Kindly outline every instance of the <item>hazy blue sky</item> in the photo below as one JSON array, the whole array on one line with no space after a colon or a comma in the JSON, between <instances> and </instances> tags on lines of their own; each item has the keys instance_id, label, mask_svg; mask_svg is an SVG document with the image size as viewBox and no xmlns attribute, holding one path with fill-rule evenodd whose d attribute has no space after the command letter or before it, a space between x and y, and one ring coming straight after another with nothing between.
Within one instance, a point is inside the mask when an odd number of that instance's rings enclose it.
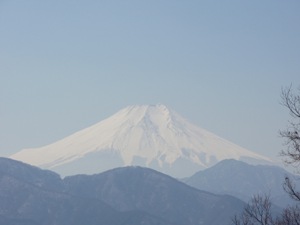
<instances>
[{"instance_id":1,"label":"hazy blue sky","mask_svg":"<svg viewBox=\"0 0 300 225\"><path fill-rule=\"evenodd\" d=\"M165 104L199 126L246 148L270 156L277 156L282 147L283 140L278 137L278 130L286 127L289 114L279 103L281 87L292 84L297 88L300 84L300 0L292 0L210 1L192 0L122 0L76 1L0 0L0 156L6 156L24 148L39 147L55 141L106 118L124 107L134 104Z\"/></svg>"}]
</instances>

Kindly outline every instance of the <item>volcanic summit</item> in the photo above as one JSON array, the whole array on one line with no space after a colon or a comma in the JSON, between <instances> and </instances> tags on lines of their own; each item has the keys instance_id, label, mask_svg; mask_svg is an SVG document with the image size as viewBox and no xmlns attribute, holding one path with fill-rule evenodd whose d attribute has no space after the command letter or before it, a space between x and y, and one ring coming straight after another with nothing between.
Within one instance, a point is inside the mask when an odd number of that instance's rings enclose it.
<instances>
[{"instance_id":1,"label":"volcanic summit","mask_svg":"<svg viewBox=\"0 0 300 225\"><path fill-rule=\"evenodd\" d=\"M164 105L160 104L156 105L137 105L126 107L110 117L92 126L77 132L52 144L40 148L26 149L22 150L10 157L42 168L53 170L63 175L82 174L91 174L101 172L115 167L135 165L149 167L167 174L177 177L182 177L189 176L200 170L211 166L224 159L235 159L245 161L266 161L271 162L268 158L245 149L195 125Z\"/></svg>"}]
</instances>

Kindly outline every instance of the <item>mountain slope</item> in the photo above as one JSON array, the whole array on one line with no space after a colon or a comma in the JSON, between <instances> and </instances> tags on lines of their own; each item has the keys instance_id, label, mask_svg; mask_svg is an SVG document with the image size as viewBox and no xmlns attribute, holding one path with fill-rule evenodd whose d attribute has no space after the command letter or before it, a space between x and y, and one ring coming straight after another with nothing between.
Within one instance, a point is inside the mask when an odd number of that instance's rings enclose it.
<instances>
[{"instance_id":1,"label":"mountain slope","mask_svg":"<svg viewBox=\"0 0 300 225\"><path fill-rule=\"evenodd\" d=\"M249 151L194 125L175 112L162 105L144 105L140 106L130 106L118 112L112 116L90 127L80 131L55 143L40 148L30 149L25 149L11 156L11 158L44 168L53 170L65 175L81 173L93 174L113 168L122 166L135 165L146 166L177 177L189 176L200 169L206 168L224 159L232 158L241 160L270 161L268 158Z\"/></svg>"},{"instance_id":2,"label":"mountain slope","mask_svg":"<svg viewBox=\"0 0 300 225\"><path fill-rule=\"evenodd\" d=\"M126 167L114 169L97 175L81 175L66 177L64 181L67 187L67 192L87 198L95 198L105 202L114 208L121 211L136 210L141 210L175 224L196 225L205 224L209 225L230 224L231 218L242 210L244 206L243 202L233 197L216 195L195 189L175 179L148 168L134 167Z\"/></svg>"},{"instance_id":3,"label":"mountain slope","mask_svg":"<svg viewBox=\"0 0 300 225\"><path fill-rule=\"evenodd\" d=\"M78 225L82 224L99 225L113 224L118 225L182 225L196 225L205 224L210 225L229 224L233 215L240 212L244 205L242 201L233 197L217 195L195 189L168 176L153 170L139 167L131 167L119 168L96 175L78 175L61 179L57 174L18 162L10 159L0 158L0 224L11 225L63 225L67 224Z\"/></svg>"},{"instance_id":4,"label":"mountain slope","mask_svg":"<svg viewBox=\"0 0 300 225\"><path fill-rule=\"evenodd\" d=\"M145 212L131 210L133 211L120 212L114 209L102 201L94 198L86 198L69 194L65 190L65 185L58 175L52 172L43 170L12 160L4 158L0 158L0 224L11 225L63 225L67 224L78 225L86 224L95 225L105 225L109 224L122 225L137 225L141 224L152 225L173 225L161 219L150 215Z\"/></svg>"},{"instance_id":5,"label":"mountain slope","mask_svg":"<svg viewBox=\"0 0 300 225\"><path fill-rule=\"evenodd\" d=\"M185 179L185 183L196 188L218 194L227 194L235 196L247 202L254 194L270 194L272 202L279 206L284 206L293 203L287 194L283 189L283 183L286 175L292 177L294 176L281 168L274 166L258 165L254 166L237 160L224 160L212 167L198 172L189 178ZM300 185L299 178L294 180Z\"/></svg>"}]
</instances>

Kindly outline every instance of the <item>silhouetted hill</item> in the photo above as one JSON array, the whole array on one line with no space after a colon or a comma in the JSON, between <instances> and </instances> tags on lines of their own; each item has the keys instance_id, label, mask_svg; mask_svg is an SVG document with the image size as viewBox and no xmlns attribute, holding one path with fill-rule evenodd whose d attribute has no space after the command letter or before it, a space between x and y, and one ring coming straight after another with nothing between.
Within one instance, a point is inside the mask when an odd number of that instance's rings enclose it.
<instances>
[{"instance_id":1,"label":"silhouetted hill","mask_svg":"<svg viewBox=\"0 0 300 225\"><path fill-rule=\"evenodd\" d=\"M245 204L240 200L230 196L213 194L193 188L171 177L151 169L139 167L127 167L114 169L100 174L92 175L77 175L61 179L58 174L6 158L0 158L0 225L64 225L68 224L77 225L87 224L92 225L105 225L109 224L118 225L198 225L202 224L209 225L229 224L233 215L240 212Z\"/></svg>"},{"instance_id":2,"label":"silhouetted hill","mask_svg":"<svg viewBox=\"0 0 300 225\"><path fill-rule=\"evenodd\" d=\"M285 175L294 176L281 168L276 166L258 165L256 166L232 159L233 160L225 160L208 169L198 172L189 178L185 179L185 183L199 189L209 191L218 194L228 194L239 198L247 202L254 194L270 194L272 202L280 207L292 203L289 197L283 189L283 184ZM299 178L297 181L299 184Z\"/></svg>"},{"instance_id":3,"label":"silhouetted hill","mask_svg":"<svg viewBox=\"0 0 300 225\"><path fill-rule=\"evenodd\" d=\"M43 170L20 162L4 158L0 158L0 224L7 225L64 225L68 224L77 225L87 224L92 225L111 224L118 225L147 224L145 225L170 224L145 212L141 211L120 212L114 209L105 203L95 198L86 198L79 196L71 195L65 191L63 182L58 175L50 171Z\"/></svg>"},{"instance_id":4,"label":"silhouetted hill","mask_svg":"<svg viewBox=\"0 0 300 225\"><path fill-rule=\"evenodd\" d=\"M148 213L176 224L195 225L201 224L212 225L226 224L229 223L233 215L243 209L244 203L234 197L217 195L195 189L168 176L153 170L139 167L126 167L114 169L97 175L79 175L68 177L64 179L68 193L87 198L94 198L103 201L111 206L115 209L122 211L141 210Z\"/></svg>"}]
</instances>

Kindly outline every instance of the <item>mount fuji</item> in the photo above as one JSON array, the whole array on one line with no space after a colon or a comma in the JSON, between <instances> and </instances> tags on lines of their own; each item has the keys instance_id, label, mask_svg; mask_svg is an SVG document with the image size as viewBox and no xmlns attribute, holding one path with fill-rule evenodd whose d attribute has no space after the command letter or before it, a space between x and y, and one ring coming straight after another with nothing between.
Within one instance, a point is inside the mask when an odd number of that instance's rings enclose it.
<instances>
[{"instance_id":1,"label":"mount fuji","mask_svg":"<svg viewBox=\"0 0 300 225\"><path fill-rule=\"evenodd\" d=\"M272 162L269 158L250 151L245 149L211 133L193 124L172 110L161 104L156 105L143 105L126 107L110 117L92 126L82 130L52 144L40 148L26 149L22 150L11 156L11 158L17 160L46 169L56 171L62 175L85 174L93 174L117 167L124 166L145 166L176 177L184 177L189 176L198 171L209 167L224 159L235 159L247 162Z\"/></svg>"}]
</instances>

